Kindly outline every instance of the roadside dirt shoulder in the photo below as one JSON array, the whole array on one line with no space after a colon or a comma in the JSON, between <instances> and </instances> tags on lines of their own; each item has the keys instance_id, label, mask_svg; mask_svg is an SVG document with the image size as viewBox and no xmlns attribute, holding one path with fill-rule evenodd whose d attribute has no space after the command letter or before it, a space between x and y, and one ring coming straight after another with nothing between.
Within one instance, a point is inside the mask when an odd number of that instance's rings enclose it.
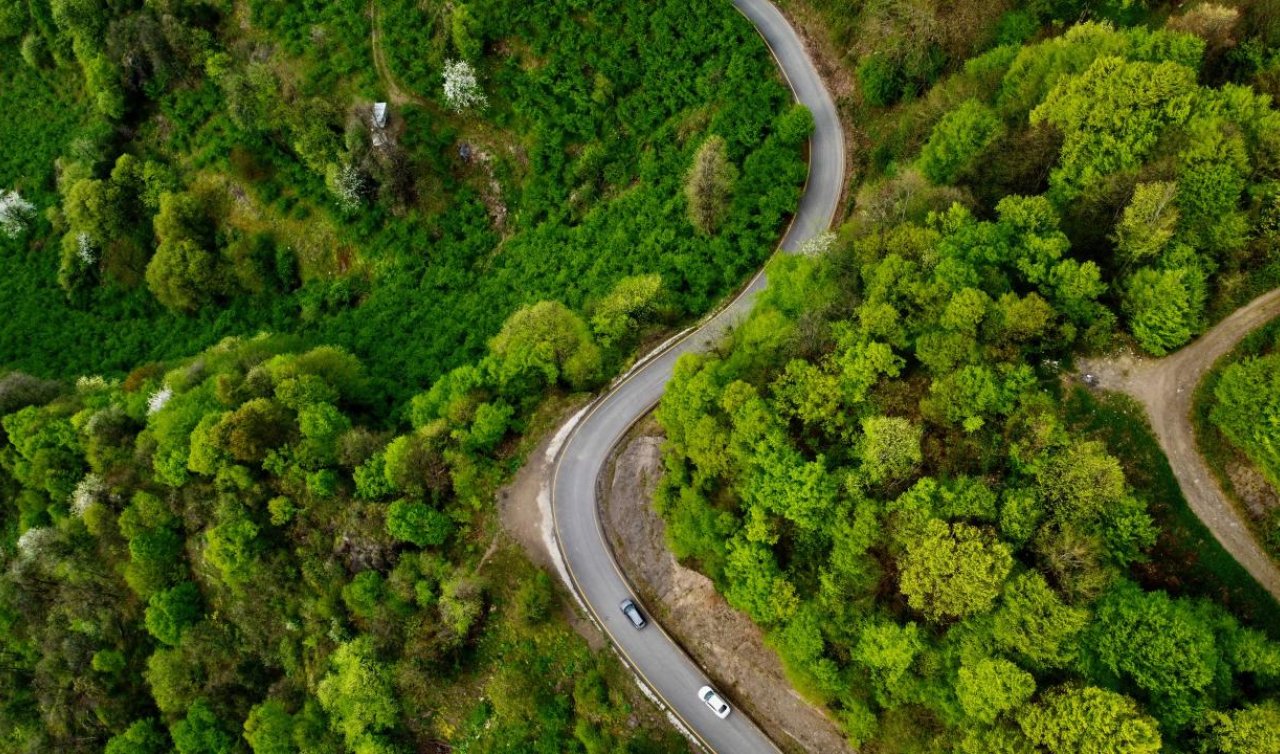
<instances>
[{"instance_id":1,"label":"roadside dirt shoulder","mask_svg":"<svg viewBox=\"0 0 1280 754\"><path fill-rule=\"evenodd\" d=\"M821 710L805 701L791 686L776 653L765 644L762 631L745 616L729 606L706 577L680 565L666 547L663 523L651 504L653 492L662 471L660 449L663 441L653 420L647 418L623 444L610 465L603 517L607 534L622 569L637 590L641 603L711 676L732 702L742 707L785 752L853 753L833 722Z\"/></svg>"}]
</instances>

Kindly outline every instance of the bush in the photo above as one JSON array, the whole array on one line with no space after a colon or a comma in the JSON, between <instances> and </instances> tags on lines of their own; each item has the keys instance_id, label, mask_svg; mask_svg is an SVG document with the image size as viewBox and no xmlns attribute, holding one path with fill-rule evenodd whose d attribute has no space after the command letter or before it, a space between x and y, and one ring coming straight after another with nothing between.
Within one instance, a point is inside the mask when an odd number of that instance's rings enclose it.
<instances>
[{"instance_id":1,"label":"bush","mask_svg":"<svg viewBox=\"0 0 1280 754\"><path fill-rule=\"evenodd\" d=\"M895 104L904 94L905 81L900 65L883 54L875 54L864 59L857 68L857 78L865 101L872 106L883 107Z\"/></svg>"},{"instance_id":2,"label":"bush","mask_svg":"<svg viewBox=\"0 0 1280 754\"><path fill-rule=\"evenodd\" d=\"M405 500L399 500L390 505L387 512L387 531L398 540L409 542L421 548L438 547L446 542L452 530L452 523L448 517L436 510L422 503Z\"/></svg>"},{"instance_id":3,"label":"bush","mask_svg":"<svg viewBox=\"0 0 1280 754\"><path fill-rule=\"evenodd\" d=\"M921 172L936 185L951 184L971 171L980 157L1000 135L1002 129L1000 121L993 109L971 98L945 115L935 126L921 153L919 165Z\"/></svg>"}]
</instances>

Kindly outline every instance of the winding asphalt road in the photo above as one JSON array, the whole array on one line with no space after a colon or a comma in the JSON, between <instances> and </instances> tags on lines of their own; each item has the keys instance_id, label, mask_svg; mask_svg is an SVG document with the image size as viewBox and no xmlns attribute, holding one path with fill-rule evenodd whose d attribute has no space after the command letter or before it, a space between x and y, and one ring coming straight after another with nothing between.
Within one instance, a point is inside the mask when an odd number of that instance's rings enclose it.
<instances>
[{"instance_id":1,"label":"winding asphalt road","mask_svg":"<svg viewBox=\"0 0 1280 754\"><path fill-rule=\"evenodd\" d=\"M683 724L710 751L726 754L775 754L778 750L741 710L736 710L725 720L718 719L696 696L697 688L709 683L704 673L655 622L637 632L619 611L618 603L633 593L618 567L602 531L597 494L598 483L612 450L633 424L647 414L660 399L677 359L685 353L704 350L750 311L756 295L767 285L762 272L729 304L694 329L650 355L594 402L563 444L553 470L551 505L558 547L576 591L625 658ZM797 213L780 246L788 253L832 225L844 178L844 138L835 105L794 29L774 6L765 0L734 0L734 4L755 26L772 51L795 96L814 116L815 128L810 145L809 176ZM721 690L731 704L735 701Z\"/></svg>"}]
</instances>

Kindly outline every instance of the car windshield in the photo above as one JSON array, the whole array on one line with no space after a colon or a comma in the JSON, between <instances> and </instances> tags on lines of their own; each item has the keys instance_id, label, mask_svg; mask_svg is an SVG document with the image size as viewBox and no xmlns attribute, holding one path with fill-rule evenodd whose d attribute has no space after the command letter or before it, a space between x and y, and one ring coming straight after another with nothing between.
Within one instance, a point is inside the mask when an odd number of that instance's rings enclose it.
<instances>
[{"instance_id":1,"label":"car windshield","mask_svg":"<svg viewBox=\"0 0 1280 754\"><path fill-rule=\"evenodd\" d=\"M714 695L714 693L712 690L708 689L703 697L705 701L710 702Z\"/></svg>"}]
</instances>

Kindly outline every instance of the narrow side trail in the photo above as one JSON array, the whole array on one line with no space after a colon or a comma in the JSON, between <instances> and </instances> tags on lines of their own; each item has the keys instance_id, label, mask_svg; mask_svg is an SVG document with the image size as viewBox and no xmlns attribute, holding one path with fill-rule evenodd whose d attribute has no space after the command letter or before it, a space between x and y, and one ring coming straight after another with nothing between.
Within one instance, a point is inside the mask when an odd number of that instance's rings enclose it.
<instances>
[{"instance_id":1,"label":"narrow side trail","mask_svg":"<svg viewBox=\"0 0 1280 754\"><path fill-rule=\"evenodd\" d=\"M1101 388L1123 392L1137 399L1145 408L1157 438L1167 457L1189 506L1223 546L1273 597L1280 601L1280 569L1259 544L1241 513L1227 497L1197 447L1191 415L1195 389L1218 359L1233 349L1250 332L1280 315L1280 288L1261 296L1237 310L1193 343L1159 360L1129 356L1080 362L1081 372L1096 374Z\"/></svg>"}]
</instances>

